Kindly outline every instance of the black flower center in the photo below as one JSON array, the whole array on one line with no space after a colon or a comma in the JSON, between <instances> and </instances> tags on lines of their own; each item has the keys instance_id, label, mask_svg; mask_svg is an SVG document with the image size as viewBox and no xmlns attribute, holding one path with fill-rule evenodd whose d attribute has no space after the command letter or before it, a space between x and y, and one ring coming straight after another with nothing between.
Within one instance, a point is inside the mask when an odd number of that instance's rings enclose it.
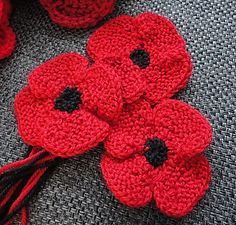
<instances>
[{"instance_id":1,"label":"black flower center","mask_svg":"<svg viewBox=\"0 0 236 225\"><path fill-rule=\"evenodd\" d=\"M149 149L145 152L144 156L145 154L146 159L150 164L156 168L157 167L162 165L167 159L167 155L168 149L164 141L161 140L155 137L156 138L150 139L148 139L145 145L145 148Z\"/></svg>"},{"instance_id":2,"label":"black flower center","mask_svg":"<svg viewBox=\"0 0 236 225\"><path fill-rule=\"evenodd\" d=\"M72 113L74 110L79 109L79 105L82 104L82 100L81 99L82 93L77 90L77 88L73 88L67 87L60 95L55 101L54 104L55 109L62 111L65 111L69 113Z\"/></svg>"},{"instance_id":3,"label":"black flower center","mask_svg":"<svg viewBox=\"0 0 236 225\"><path fill-rule=\"evenodd\" d=\"M147 68L150 64L150 56L148 52L142 49L135 49L135 50L131 52L130 57L130 58L133 62L134 64L138 66L142 69L143 69Z\"/></svg>"}]
</instances>

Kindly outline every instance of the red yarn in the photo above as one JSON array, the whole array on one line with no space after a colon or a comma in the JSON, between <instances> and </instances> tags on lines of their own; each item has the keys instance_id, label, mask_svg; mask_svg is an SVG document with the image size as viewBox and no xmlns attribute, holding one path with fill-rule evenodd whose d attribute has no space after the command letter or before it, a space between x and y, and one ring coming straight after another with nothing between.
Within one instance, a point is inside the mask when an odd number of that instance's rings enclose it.
<instances>
[{"instance_id":1,"label":"red yarn","mask_svg":"<svg viewBox=\"0 0 236 225\"><path fill-rule=\"evenodd\" d=\"M121 16L112 20L96 31L89 41L88 52L95 62L91 66L86 58L76 53L66 53L46 62L35 69L28 78L28 84L17 96L15 102L15 111L18 123L18 130L23 140L28 144L41 149L34 148L28 158L6 166L0 169L0 211L5 221L9 221L13 215L21 209L22 215L22 225L27 225L27 213L25 207L27 200L33 195L48 171L60 157L66 158L81 154L104 141L106 152L102 159L101 166L103 174L108 186L117 198L126 205L133 207L139 207L147 205L153 196L157 206L165 214L175 217L181 217L190 212L207 190L210 180L211 173L209 164L203 153L211 141L212 133L210 125L201 114L190 106L180 101L168 99L185 86L191 74L192 66L190 57L186 50L185 43L173 24L164 17L150 13L142 13L135 18L128 16ZM82 1L40 0L55 22L68 27L84 27L94 24L109 12L113 6L115 1L100 1L94 2ZM5 17L0 15L0 18L8 18L10 8L5 6ZM20 174L24 170L25 180ZM16 178L12 184L11 178ZM20 193L16 192L20 187Z\"/></svg>"},{"instance_id":2,"label":"red yarn","mask_svg":"<svg viewBox=\"0 0 236 225\"><path fill-rule=\"evenodd\" d=\"M21 136L25 142L31 145L43 147L54 155L64 157L71 157L82 153L94 147L105 139L109 130L108 122L112 121L117 119L122 109L122 101L121 90L119 80L116 80L112 71L108 71L101 65L95 63L92 67L88 68L89 61L81 55L74 53L68 53L55 58L36 68L29 77L29 84L17 96L15 102L15 110L18 123L18 129ZM65 96L67 92L74 92L71 100L69 96ZM60 109L60 107L69 107L70 112L64 111L67 109ZM71 108L74 104L75 109Z\"/></svg>"},{"instance_id":3,"label":"red yarn","mask_svg":"<svg viewBox=\"0 0 236 225\"><path fill-rule=\"evenodd\" d=\"M22 208L21 213L21 225L27 225L28 223L28 215L27 210L24 206L24 208ZM10 221L5 224L6 225L11 225L11 222Z\"/></svg>"},{"instance_id":4,"label":"red yarn","mask_svg":"<svg viewBox=\"0 0 236 225\"><path fill-rule=\"evenodd\" d=\"M28 201L32 194L34 194L37 190L42 178L50 167L56 162L57 157L49 154L45 150L33 148L29 156L25 159L5 166L1 168L0 177L1 186L0 187L0 224L4 224L11 225L10 221L15 214L20 210L22 215L21 218L21 225L27 225L27 211L25 205ZM4 197L2 194L5 192L5 188L9 188L8 189ZM9 175L11 179L6 179ZM7 187L12 184L10 188ZM29 179L27 180L27 176Z\"/></svg>"},{"instance_id":5,"label":"red yarn","mask_svg":"<svg viewBox=\"0 0 236 225\"><path fill-rule=\"evenodd\" d=\"M27 225L28 217L27 209L24 207L21 211L21 216L22 214L21 221L21 225Z\"/></svg>"},{"instance_id":6,"label":"red yarn","mask_svg":"<svg viewBox=\"0 0 236 225\"><path fill-rule=\"evenodd\" d=\"M9 23L9 18L12 10L11 7L10 0L1 0L0 3L0 21L1 21L0 23L3 25L8 25Z\"/></svg>"},{"instance_id":7,"label":"red yarn","mask_svg":"<svg viewBox=\"0 0 236 225\"><path fill-rule=\"evenodd\" d=\"M158 103L160 100L168 98L172 96L185 86L191 74L192 66L190 57L186 50L185 43L183 39L177 31L174 25L167 19L159 15L151 13L143 13L134 18L130 16L123 15L113 19L95 31L89 40L87 47L88 53L94 61L103 60L112 67L121 78L122 81L123 95L128 103L135 101L142 95L152 104Z\"/></svg>"},{"instance_id":8,"label":"red yarn","mask_svg":"<svg viewBox=\"0 0 236 225\"><path fill-rule=\"evenodd\" d=\"M0 0L0 60L5 58L11 55L15 47L16 38L15 34L12 29L9 25L9 17L11 12L11 8L10 1L8 0Z\"/></svg>"},{"instance_id":9,"label":"red yarn","mask_svg":"<svg viewBox=\"0 0 236 225\"><path fill-rule=\"evenodd\" d=\"M116 0L40 0L43 7L48 11L49 15L54 22L62 26L69 28L86 28L95 25L107 15L113 11Z\"/></svg>"},{"instance_id":10,"label":"red yarn","mask_svg":"<svg viewBox=\"0 0 236 225\"><path fill-rule=\"evenodd\" d=\"M174 100L163 100L153 110L145 100L126 107L117 124L113 126L105 143L105 148L107 152L103 158L101 164L102 172L109 188L118 199L125 204L132 207L138 207L145 206L151 199L153 195L157 206L164 213L170 216L177 217L183 216L190 212L199 200L204 194L208 187L210 179L210 168L208 162L202 153L210 143L212 137L212 133L210 125L200 113L188 105L180 101ZM159 140L166 144L167 151L166 156L160 147L155 150L158 152L151 152L147 148L147 141L152 139ZM149 145L155 149L155 145ZM164 150L164 145L161 146Z\"/></svg>"}]
</instances>

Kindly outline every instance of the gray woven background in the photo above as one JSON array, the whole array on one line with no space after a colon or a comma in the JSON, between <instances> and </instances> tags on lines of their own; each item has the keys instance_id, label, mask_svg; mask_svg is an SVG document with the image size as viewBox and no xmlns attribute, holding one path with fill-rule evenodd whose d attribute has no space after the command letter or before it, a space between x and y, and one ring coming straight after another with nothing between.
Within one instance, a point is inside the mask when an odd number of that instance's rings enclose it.
<instances>
[{"instance_id":1,"label":"gray woven background","mask_svg":"<svg viewBox=\"0 0 236 225\"><path fill-rule=\"evenodd\" d=\"M234 0L154 0L150 1L138 0L120 0L117 5L115 12L111 17L125 13L134 15L140 12L149 11L156 12L166 16L175 23L187 42L188 48L192 56L194 64L194 72L188 87L177 96L179 98L198 108L210 121L214 129L214 140L207 154L213 169L213 177L211 186L205 197L188 217L178 220L167 218L157 211L153 203L143 209L130 209L117 202L106 187L101 176L99 165L102 150L91 151L76 159L70 160L57 168L43 190L30 202L30 223L36 225L72 225L76 224L127 225L192 225L204 224L211 225L236 225L236 118L236 77L235 73L236 45L236 4ZM84 31L63 29L51 23L44 11L36 0L14 0L15 10L11 22L17 34L18 40L17 48L13 56L6 60L0 62L0 166L23 157L27 148L17 134L17 128L12 105L15 95L26 83L27 74L34 68L46 60L68 51L76 51L86 55L85 48L87 40L93 29Z\"/></svg>"}]
</instances>

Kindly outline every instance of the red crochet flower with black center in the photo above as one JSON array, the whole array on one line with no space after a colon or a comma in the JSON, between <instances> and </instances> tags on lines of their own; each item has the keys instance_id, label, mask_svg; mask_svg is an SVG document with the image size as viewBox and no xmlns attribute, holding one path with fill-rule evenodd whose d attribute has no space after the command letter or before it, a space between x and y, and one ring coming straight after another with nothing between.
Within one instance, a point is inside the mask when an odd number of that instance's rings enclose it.
<instances>
[{"instance_id":1,"label":"red crochet flower with black center","mask_svg":"<svg viewBox=\"0 0 236 225\"><path fill-rule=\"evenodd\" d=\"M39 0L43 6L48 12L52 20L56 23L62 26L69 28L85 28L96 25L104 17L109 14L113 11L116 0Z\"/></svg>"},{"instance_id":2,"label":"red crochet flower with black center","mask_svg":"<svg viewBox=\"0 0 236 225\"><path fill-rule=\"evenodd\" d=\"M202 153L210 143L212 136L211 127L205 118L197 111L188 105L178 100L164 100L153 109L145 101L126 107L117 125L114 126L105 142L105 148L107 152L102 159L101 166L103 174L108 186L117 199L128 206L135 207L142 207L149 203L153 197L158 208L164 213L173 217L181 217L189 213L206 191L210 181L210 167L208 162Z\"/></svg>"},{"instance_id":3,"label":"red crochet flower with black center","mask_svg":"<svg viewBox=\"0 0 236 225\"><path fill-rule=\"evenodd\" d=\"M15 43L16 39L15 34L12 29L9 25L9 19L11 12L11 6L9 0L0 0L0 59L3 59L9 56L12 52L15 46Z\"/></svg>"},{"instance_id":4,"label":"red crochet flower with black center","mask_svg":"<svg viewBox=\"0 0 236 225\"><path fill-rule=\"evenodd\" d=\"M122 81L123 95L126 101L130 103L136 100L142 95L152 104L158 103L162 99L169 98L185 86L191 74L192 66L190 57L186 50L185 43L183 39L177 31L174 25L168 20L160 15L149 13L143 13L134 18L133 17L124 15L113 19L94 32L88 43L87 50L89 54L94 61L103 60L116 70L116 73L120 76Z\"/></svg>"},{"instance_id":5,"label":"red crochet flower with black center","mask_svg":"<svg viewBox=\"0 0 236 225\"><path fill-rule=\"evenodd\" d=\"M68 157L80 154L95 146L107 136L109 128L108 122L115 120L118 117L122 107L122 102L119 83L113 75L112 71L108 72L102 65L94 64L92 67L88 68L89 63L87 59L80 55L75 53L67 53L53 59L45 63L34 70L29 77L27 86L17 96L15 102L15 110L18 123L19 132L24 141L33 146L40 146L57 156Z\"/></svg>"}]
</instances>

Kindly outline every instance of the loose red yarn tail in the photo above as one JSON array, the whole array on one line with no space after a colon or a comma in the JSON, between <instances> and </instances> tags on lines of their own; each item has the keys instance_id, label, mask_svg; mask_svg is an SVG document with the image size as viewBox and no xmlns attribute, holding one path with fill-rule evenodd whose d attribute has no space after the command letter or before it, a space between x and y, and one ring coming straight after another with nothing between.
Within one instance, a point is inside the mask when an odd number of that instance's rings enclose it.
<instances>
[{"instance_id":1,"label":"loose red yarn tail","mask_svg":"<svg viewBox=\"0 0 236 225\"><path fill-rule=\"evenodd\" d=\"M60 158L52 155L43 149L39 149L30 147L29 150L30 150L29 154L27 158L7 165L1 168L0 169L0 225L9 225L12 218L21 210L21 225L27 225L27 213L26 206L34 194L39 191L40 188L50 172L59 162Z\"/></svg>"}]
</instances>

